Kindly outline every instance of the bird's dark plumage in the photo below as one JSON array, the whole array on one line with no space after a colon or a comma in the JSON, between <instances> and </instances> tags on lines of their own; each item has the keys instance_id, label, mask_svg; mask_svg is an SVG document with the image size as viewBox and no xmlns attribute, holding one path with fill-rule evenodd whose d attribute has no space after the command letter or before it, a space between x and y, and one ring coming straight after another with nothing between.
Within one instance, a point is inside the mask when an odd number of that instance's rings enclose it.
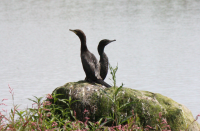
<instances>
[{"instance_id":1,"label":"bird's dark plumage","mask_svg":"<svg viewBox=\"0 0 200 131\"><path fill-rule=\"evenodd\" d=\"M108 65L109 63L108 58L104 51L105 46L114 41L115 41L117 40L112 40L104 39L100 41L98 47L98 52L100 56L100 62L99 60L100 66L100 75L103 80L106 78L108 71Z\"/></svg>"},{"instance_id":2,"label":"bird's dark plumage","mask_svg":"<svg viewBox=\"0 0 200 131\"><path fill-rule=\"evenodd\" d=\"M78 29L74 30L69 30L75 33L79 38L81 42L81 57L82 65L86 75L86 80L88 80L90 82L95 82L103 85L107 87L111 87L110 85L103 81L100 75L100 67L99 63L96 58L88 49L86 43L86 37L83 31L82 31Z\"/></svg>"}]
</instances>

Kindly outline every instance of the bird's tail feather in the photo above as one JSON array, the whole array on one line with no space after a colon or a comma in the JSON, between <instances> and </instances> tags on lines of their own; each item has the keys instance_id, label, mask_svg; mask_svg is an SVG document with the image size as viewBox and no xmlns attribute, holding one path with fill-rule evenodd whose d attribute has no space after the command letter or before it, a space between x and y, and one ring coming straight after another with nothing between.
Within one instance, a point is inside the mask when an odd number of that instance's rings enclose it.
<instances>
[{"instance_id":1,"label":"bird's tail feather","mask_svg":"<svg viewBox=\"0 0 200 131\"><path fill-rule=\"evenodd\" d=\"M97 83L101 84L102 85L103 85L108 88L111 87L110 85L105 82L101 79L97 79L96 82Z\"/></svg>"}]
</instances>

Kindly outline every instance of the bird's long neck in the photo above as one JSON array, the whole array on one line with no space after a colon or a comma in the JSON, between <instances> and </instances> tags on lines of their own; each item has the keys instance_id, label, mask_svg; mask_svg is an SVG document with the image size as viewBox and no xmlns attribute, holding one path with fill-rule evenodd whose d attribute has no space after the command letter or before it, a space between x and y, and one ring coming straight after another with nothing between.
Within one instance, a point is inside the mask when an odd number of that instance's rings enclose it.
<instances>
[{"instance_id":1,"label":"bird's long neck","mask_svg":"<svg viewBox=\"0 0 200 131\"><path fill-rule=\"evenodd\" d=\"M81 43L81 51L87 51L88 49L87 50L86 40L86 36L83 34L79 36Z\"/></svg>"},{"instance_id":2,"label":"bird's long neck","mask_svg":"<svg viewBox=\"0 0 200 131\"><path fill-rule=\"evenodd\" d=\"M101 57L104 53L104 46L98 46L98 52Z\"/></svg>"}]
</instances>

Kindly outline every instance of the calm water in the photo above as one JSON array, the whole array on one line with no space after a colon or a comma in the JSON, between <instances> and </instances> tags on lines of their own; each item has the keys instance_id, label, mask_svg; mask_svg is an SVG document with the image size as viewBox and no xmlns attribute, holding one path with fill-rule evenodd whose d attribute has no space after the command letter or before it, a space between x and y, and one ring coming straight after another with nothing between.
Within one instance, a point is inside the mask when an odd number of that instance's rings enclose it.
<instances>
[{"instance_id":1,"label":"calm water","mask_svg":"<svg viewBox=\"0 0 200 131\"><path fill-rule=\"evenodd\" d=\"M22 0L0 0L0 52L0 100L4 98L9 98L5 102L8 106L1 106L0 110L3 108L8 109L12 106L11 97L9 92L8 83L14 90L14 99L15 104L21 104L20 108L31 106L32 102L28 101L27 98L39 97L52 92L55 88L68 82L81 80L85 78L80 59L80 42L78 37L68 29L82 29L86 35L89 50L99 58L96 48L100 40L105 38L117 40L106 47L105 50L112 66L116 66L118 62L119 69L117 73L117 81L119 86L123 82L126 87L160 93L173 99L189 108L195 116L200 113L200 61L199 57L200 53L200 1L192 0L153 0L149 1L143 0L122 0L117 2L113 0L105 0L97 1L89 0L85 1L71 0L39 0L41 1L31 0L26 1ZM112 76L109 74L106 79L107 83L112 83L109 79Z\"/></svg>"}]
</instances>

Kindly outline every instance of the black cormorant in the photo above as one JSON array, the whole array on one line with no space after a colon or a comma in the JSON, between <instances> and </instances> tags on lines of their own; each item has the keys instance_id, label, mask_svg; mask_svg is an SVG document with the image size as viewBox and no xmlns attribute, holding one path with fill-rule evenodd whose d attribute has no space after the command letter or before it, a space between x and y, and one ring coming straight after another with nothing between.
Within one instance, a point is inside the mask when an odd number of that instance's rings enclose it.
<instances>
[{"instance_id":1,"label":"black cormorant","mask_svg":"<svg viewBox=\"0 0 200 131\"><path fill-rule=\"evenodd\" d=\"M98 52L100 56L100 62L99 60L100 66L100 75L103 80L106 78L108 71L108 62L109 64L108 58L104 51L105 46L114 41L115 41L117 40L112 40L104 39L100 41L98 47Z\"/></svg>"},{"instance_id":2,"label":"black cormorant","mask_svg":"<svg viewBox=\"0 0 200 131\"><path fill-rule=\"evenodd\" d=\"M70 31L74 32L79 38L81 42L81 57L82 65L86 75L86 80L89 80L89 82L95 82L103 85L107 87L111 87L110 85L103 81L100 75L100 67L99 63L96 58L88 49L86 43L86 37L83 31L79 30L80 29L72 30L70 28Z\"/></svg>"}]
</instances>

